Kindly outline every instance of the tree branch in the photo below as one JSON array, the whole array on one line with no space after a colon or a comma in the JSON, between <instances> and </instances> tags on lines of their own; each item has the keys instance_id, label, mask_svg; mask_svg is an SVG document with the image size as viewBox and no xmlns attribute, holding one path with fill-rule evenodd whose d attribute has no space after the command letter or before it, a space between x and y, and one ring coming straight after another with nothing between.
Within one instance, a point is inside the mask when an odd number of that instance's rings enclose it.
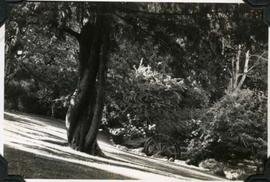
<instances>
[{"instance_id":1,"label":"tree branch","mask_svg":"<svg viewBox=\"0 0 270 182\"><path fill-rule=\"evenodd\" d=\"M79 33L75 31L70 28L66 27L64 27L63 26L62 31L74 37L78 40L80 39L80 34Z\"/></svg>"},{"instance_id":2,"label":"tree branch","mask_svg":"<svg viewBox=\"0 0 270 182\"><path fill-rule=\"evenodd\" d=\"M236 90L239 90L242 86L246 78L248 71L248 66L250 57L249 54L249 49L246 53L246 54L245 58L246 56L244 67L243 74L240 81L237 86Z\"/></svg>"},{"instance_id":3,"label":"tree branch","mask_svg":"<svg viewBox=\"0 0 270 182\"><path fill-rule=\"evenodd\" d=\"M250 71L261 63L261 61L266 62L268 61L268 58L263 57L264 54L268 52L264 52L260 55L250 55L249 58L250 58L254 57L257 58L256 62L253 64L254 65L250 67L247 72L251 72Z\"/></svg>"},{"instance_id":4,"label":"tree branch","mask_svg":"<svg viewBox=\"0 0 270 182\"><path fill-rule=\"evenodd\" d=\"M238 81L239 75L240 60L241 54L241 45L239 45L238 48L237 56L236 56L235 71L235 80L233 88L235 88L233 89L237 88Z\"/></svg>"},{"instance_id":5,"label":"tree branch","mask_svg":"<svg viewBox=\"0 0 270 182\"><path fill-rule=\"evenodd\" d=\"M268 59L269 58L266 58L262 55L266 54L264 53L260 55L250 55L250 59L252 57L256 57L257 59L257 61L266 61L267 63Z\"/></svg>"}]
</instances>

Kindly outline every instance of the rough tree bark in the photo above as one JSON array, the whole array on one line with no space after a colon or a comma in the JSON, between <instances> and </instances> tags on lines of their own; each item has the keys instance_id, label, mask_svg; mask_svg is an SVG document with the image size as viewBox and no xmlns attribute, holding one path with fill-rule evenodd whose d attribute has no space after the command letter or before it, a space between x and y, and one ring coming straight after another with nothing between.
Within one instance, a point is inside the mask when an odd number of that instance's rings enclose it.
<instances>
[{"instance_id":1,"label":"rough tree bark","mask_svg":"<svg viewBox=\"0 0 270 182\"><path fill-rule=\"evenodd\" d=\"M104 15L97 15L94 21L89 22L82 28L81 32L77 37L79 41L79 80L77 88L70 100L70 105L66 117L66 123L68 142L72 148L80 151L94 155L103 155L97 143L97 139L96 138L102 115L104 96L104 87L106 70L106 66L109 44L109 33L110 29L109 25L109 21Z\"/></svg>"}]
</instances>

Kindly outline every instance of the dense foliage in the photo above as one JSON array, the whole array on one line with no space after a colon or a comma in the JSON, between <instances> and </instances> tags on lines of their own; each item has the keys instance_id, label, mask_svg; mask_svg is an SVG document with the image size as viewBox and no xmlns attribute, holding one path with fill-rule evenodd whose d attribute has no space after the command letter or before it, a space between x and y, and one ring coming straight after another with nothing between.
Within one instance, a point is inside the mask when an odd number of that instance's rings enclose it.
<instances>
[{"instance_id":1,"label":"dense foliage","mask_svg":"<svg viewBox=\"0 0 270 182\"><path fill-rule=\"evenodd\" d=\"M31 4L31 3L22 7L20 11L11 11L11 17L7 26L7 34L5 76L5 106L7 109L11 109L52 116L52 107L55 107L54 117L64 118L67 110L63 107L71 92L75 87L77 80L77 62L76 43L73 38L67 37L64 41L60 39L50 30L50 26L46 27L42 26L34 11L38 8L38 4ZM28 15L27 21L26 22L25 15Z\"/></svg>"},{"instance_id":2,"label":"dense foliage","mask_svg":"<svg viewBox=\"0 0 270 182\"><path fill-rule=\"evenodd\" d=\"M118 131L117 135L130 138L143 137L149 137L157 132L182 141L190 137L188 124L189 119L198 117L200 111L208 106L209 101L209 97L206 92L202 89L198 83L182 78L174 78L173 75L167 72L164 67L165 63L155 61L163 57L156 55L152 55L156 57L153 61L149 60L139 59L130 54L125 57L119 57L119 55L114 55L108 71L107 94L106 98L104 124L109 127L114 128ZM121 48L121 52L133 50L131 52L138 50L137 46L132 46L129 42L125 42L125 46Z\"/></svg>"},{"instance_id":3,"label":"dense foliage","mask_svg":"<svg viewBox=\"0 0 270 182\"><path fill-rule=\"evenodd\" d=\"M199 122L199 128L194 132L195 134L189 145L189 153L193 163L197 163L207 158L215 158L216 160L227 161L233 161L243 159L263 159L266 155L267 142L266 141L267 132L265 128L267 128L267 96L262 92L247 90L242 90L238 93L234 94L226 95L218 102L211 107Z\"/></svg>"}]
</instances>

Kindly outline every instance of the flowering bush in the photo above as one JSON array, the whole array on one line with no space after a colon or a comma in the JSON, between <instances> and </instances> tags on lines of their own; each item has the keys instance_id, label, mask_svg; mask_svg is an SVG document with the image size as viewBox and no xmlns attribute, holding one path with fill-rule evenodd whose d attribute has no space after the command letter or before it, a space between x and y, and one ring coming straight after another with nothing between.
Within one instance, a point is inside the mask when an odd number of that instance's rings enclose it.
<instances>
[{"instance_id":1,"label":"flowering bush","mask_svg":"<svg viewBox=\"0 0 270 182\"><path fill-rule=\"evenodd\" d=\"M123 72L123 69L128 69L115 65L114 69L109 69L108 76L108 82L110 85L108 86L109 94L107 94L106 102L105 106L106 110L105 118L107 118L109 127L122 127L126 131L121 133L127 137L135 138L138 137L149 137L156 133L161 133L169 135L180 136L184 138L188 135L186 125L188 128L187 118L190 113L189 109L183 108L189 105L188 103L197 103L189 107L202 107L202 105L206 106L208 102L207 96L196 82L190 83L188 81L181 78L173 78L170 74L155 70L149 65L145 66L141 60L140 65L131 67L128 71Z\"/></svg>"}]
</instances>

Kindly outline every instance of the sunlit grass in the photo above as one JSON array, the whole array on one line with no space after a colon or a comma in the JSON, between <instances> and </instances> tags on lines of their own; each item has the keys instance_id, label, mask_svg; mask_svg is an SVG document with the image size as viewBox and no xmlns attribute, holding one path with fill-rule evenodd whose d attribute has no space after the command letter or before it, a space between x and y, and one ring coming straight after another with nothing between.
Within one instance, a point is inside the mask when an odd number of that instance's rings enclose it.
<instances>
[{"instance_id":1,"label":"sunlit grass","mask_svg":"<svg viewBox=\"0 0 270 182\"><path fill-rule=\"evenodd\" d=\"M173 180L204 179L220 180L221 178L216 177L198 169L193 169L165 161L137 155L121 150L109 144L99 141L99 143L107 158L92 156L72 149L67 145L66 136L66 131L64 126L64 122L57 120L44 119L36 116L6 112L5 115L5 145L7 149L6 153L7 160L12 162L9 167L18 169L10 169L14 172L23 172L27 178L33 178L39 176L42 178L51 178L52 175L56 178L88 178L87 171L90 171L89 175L89 179L136 179L151 180L155 179L162 180ZM21 170L23 166L19 166L21 165L32 166L36 169L30 175L28 171ZM73 167L75 170L82 169L82 176L76 172L69 173ZM24 154L14 158L15 154ZM57 164L60 167L56 168Z\"/></svg>"}]
</instances>

